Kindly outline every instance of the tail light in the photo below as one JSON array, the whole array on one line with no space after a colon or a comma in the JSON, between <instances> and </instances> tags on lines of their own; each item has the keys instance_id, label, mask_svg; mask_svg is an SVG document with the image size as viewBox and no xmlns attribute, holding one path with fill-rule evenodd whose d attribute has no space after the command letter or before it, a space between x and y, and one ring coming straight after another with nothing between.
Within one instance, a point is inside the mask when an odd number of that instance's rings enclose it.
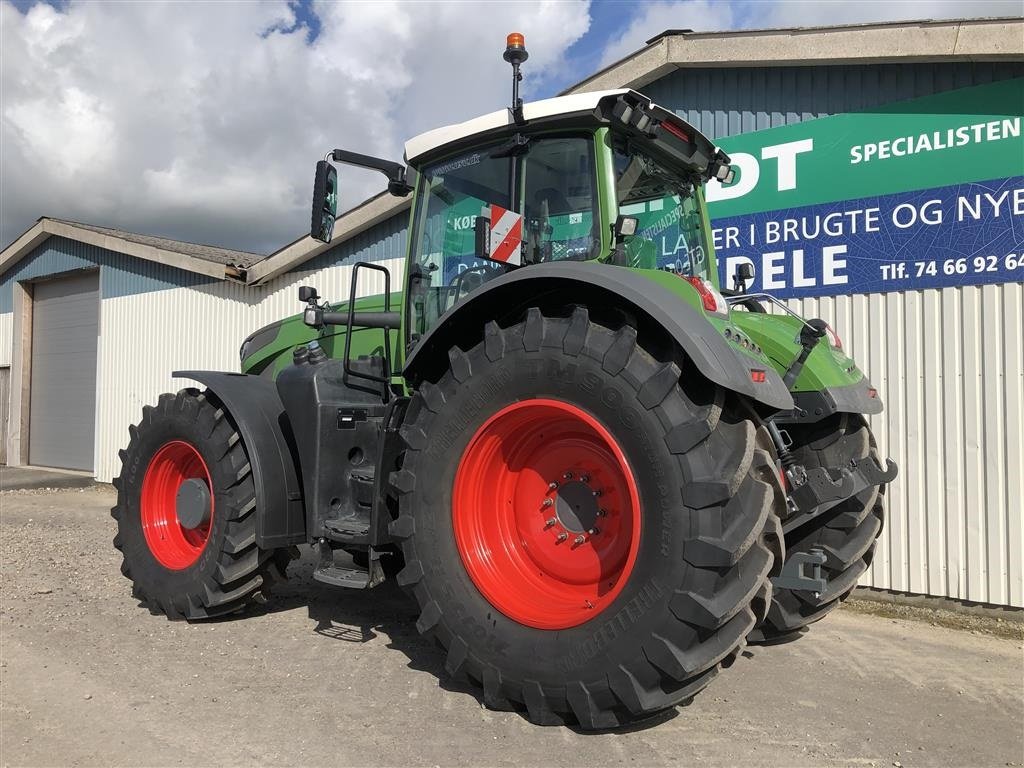
<instances>
[{"instance_id":1,"label":"tail light","mask_svg":"<svg viewBox=\"0 0 1024 768\"><path fill-rule=\"evenodd\" d=\"M707 312L717 315L728 316L728 305L722 295L715 289L713 285L703 278L696 276L687 276L683 275L684 279L688 281L697 291L701 298L703 307Z\"/></svg>"},{"instance_id":2,"label":"tail light","mask_svg":"<svg viewBox=\"0 0 1024 768\"><path fill-rule=\"evenodd\" d=\"M842 341L838 335L831 326L826 324L826 332L832 347L839 350L843 349Z\"/></svg>"},{"instance_id":3,"label":"tail light","mask_svg":"<svg viewBox=\"0 0 1024 768\"><path fill-rule=\"evenodd\" d=\"M664 130L685 142L689 142L691 137L679 127L672 123L664 120L660 125Z\"/></svg>"}]
</instances>

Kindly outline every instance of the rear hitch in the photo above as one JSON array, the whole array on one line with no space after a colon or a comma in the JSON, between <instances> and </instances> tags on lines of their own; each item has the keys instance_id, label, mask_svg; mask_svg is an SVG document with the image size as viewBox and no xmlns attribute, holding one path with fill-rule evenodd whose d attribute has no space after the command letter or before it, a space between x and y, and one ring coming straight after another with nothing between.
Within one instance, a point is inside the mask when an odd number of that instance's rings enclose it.
<instances>
[{"instance_id":1,"label":"rear hitch","mask_svg":"<svg viewBox=\"0 0 1024 768\"><path fill-rule=\"evenodd\" d=\"M799 512L784 523L784 532L788 532L802 525L812 518L834 507L842 501L858 494L868 487L890 483L898 475L898 466L890 459L886 459L886 465L884 469L872 456L851 460L846 466L834 468L819 467L809 470L799 465L792 466L785 472L789 483L789 497Z\"/></svg>"},{"instance_id":2,"label":"rear hitch","mask_svg":"<svg viewBox=\"0 0 1024 768\"><path fill-rule=\"evenodd\" d=\"M821 566L825 564L827 558L823 550L819 548L812 548L806 552L796 552L789 556L785 562L780 575L771 579L773 586L777 588L812 592L816 598L823 594L827 586L827 580L822 574ZM805 571L805 566L810 566L811 570L810 576Z\"/></svg>"}]
</instances>

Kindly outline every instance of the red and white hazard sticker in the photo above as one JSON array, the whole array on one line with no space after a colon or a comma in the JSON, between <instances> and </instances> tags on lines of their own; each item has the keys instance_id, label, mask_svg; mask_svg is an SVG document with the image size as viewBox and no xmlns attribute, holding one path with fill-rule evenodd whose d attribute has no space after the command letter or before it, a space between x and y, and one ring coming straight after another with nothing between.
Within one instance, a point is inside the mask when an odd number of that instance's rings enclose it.
<instances>
[{"instance_id":1,"label":"red and white hazard sticker","mask_svg":"<svg viewBox=\"0 0 1024 768\"><path fill-rule=\"evenodd\" d=\"M489 256L492 260L515 265L522 265L522 215L495 205L490 205L490 223Z\"/></svg>"}]
</instances>

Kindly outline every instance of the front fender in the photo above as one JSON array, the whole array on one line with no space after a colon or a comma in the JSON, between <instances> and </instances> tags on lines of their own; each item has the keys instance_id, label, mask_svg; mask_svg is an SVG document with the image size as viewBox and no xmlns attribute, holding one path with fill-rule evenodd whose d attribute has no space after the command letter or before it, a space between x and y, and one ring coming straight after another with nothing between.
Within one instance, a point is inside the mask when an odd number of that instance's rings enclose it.
<instances>
[{"instance_id":1,"label":"front fender","mask_svg":"<svg viewBox=\"0 0 1024 768\"><path fill-rule=\"evenodd\" d=\"M306 538L304 509L301 485L297 471L298 464L290 425L273 381L264 377L245 374L208 371L175 371L172 376L194 380L206 386L221 402L237 428L246 447L255 485L257 524L257 543L261 549L272 549L304 542Z\"/></svg>"},{"instance_id":2,"label":"front fender","mask_svg":"<svg viewBox=\"0 0 1024 768\"><path fill-rule=\"evenodd\" d=\"M679 280L680 292L669 289L661 280L666 273L635 270L589 262L564 261L534 265L508 273L487 283L441 317L436 325L420 339L405 364L404 375L409 382L438 377L447 363L447 350L456 345L469 346L482 339L484 326L489 320L512 322L529 306L547 307L580 304L592 308L618 308L632 316L640 326L638 332L662 330L668 333L702 374L716 384L745 396L772 411L792 409L793 401L781 378L763 355L759 357L734 349L707 317L688 303L681 293L687 283ZM755 382L751 369L764 372L763 381Z\"/></svg>"}]
</instances>

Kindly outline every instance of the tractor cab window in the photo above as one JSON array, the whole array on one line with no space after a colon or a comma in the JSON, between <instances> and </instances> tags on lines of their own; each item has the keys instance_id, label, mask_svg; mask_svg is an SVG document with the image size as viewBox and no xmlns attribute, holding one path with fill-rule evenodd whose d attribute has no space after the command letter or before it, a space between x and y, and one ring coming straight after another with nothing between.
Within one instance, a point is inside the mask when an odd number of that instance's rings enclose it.
<instances>
[{"instance_id":1,"label":"tractor cab window","mask_svg":"<svg viewBox=\"0 0 1024 768\"><path fill-rule=\"evenodd\" d=\"M440 316L474 290L518 265L569 259L586 259L596 257L600 241L597 225L593 143L588 137L531 136L520 152L510 152L508 142L485 147L425 167L420 174L413 231L413 250L409 276L410 312L408 323L410 334L422 335L432 327ZM478 219L487 223L487 232L478 232ZM486 246L477 242L478 236L486 238Z\"/></svg>"},{"instance_id":2,"label":"tractor cab window","mask_svg":"<svg viewBox=\"0 0 1024 768\"><path fill-rule=\"evenodd\" d=\"M492 157L495 147L479 149L425 168L422 172L414 224L414 245L409 287L411 304L410 332L422 335L435 323L438 317L476 287L508 270L506 265L478 257L476 249L476 221L478 217L489 218L492 206L509 209L512 161L509 157Z\"/></svg>"},{"instance_id":3,"label":"tractor cab window","mask_svg":"<svg viewBox=\"0 0 1024 768\"><path fill-rule=\"evenodd\" d=\"M682 173L668 168L643 152L623 145L615 147L614 166L619 214L638 218L637 233L625 241L625 249L631 267L669 269L681 274L709 278L709 258L701 204L695 184Z\"/></svg>"},{"instance_id":4,"label":"tractor cab window","mask_svg":"<svg viewBox=\"0 0 1024 768\"><path fill-rule=\"evenodd\" d=\"M522 164L524 199L523 203L525 248L525 260L531 263L570 259L579 260L594 258L600 246L599 234L596 228L593 151L591 140L579 137L541 137L533 140Z\"/></svg>"}]
</instances>

